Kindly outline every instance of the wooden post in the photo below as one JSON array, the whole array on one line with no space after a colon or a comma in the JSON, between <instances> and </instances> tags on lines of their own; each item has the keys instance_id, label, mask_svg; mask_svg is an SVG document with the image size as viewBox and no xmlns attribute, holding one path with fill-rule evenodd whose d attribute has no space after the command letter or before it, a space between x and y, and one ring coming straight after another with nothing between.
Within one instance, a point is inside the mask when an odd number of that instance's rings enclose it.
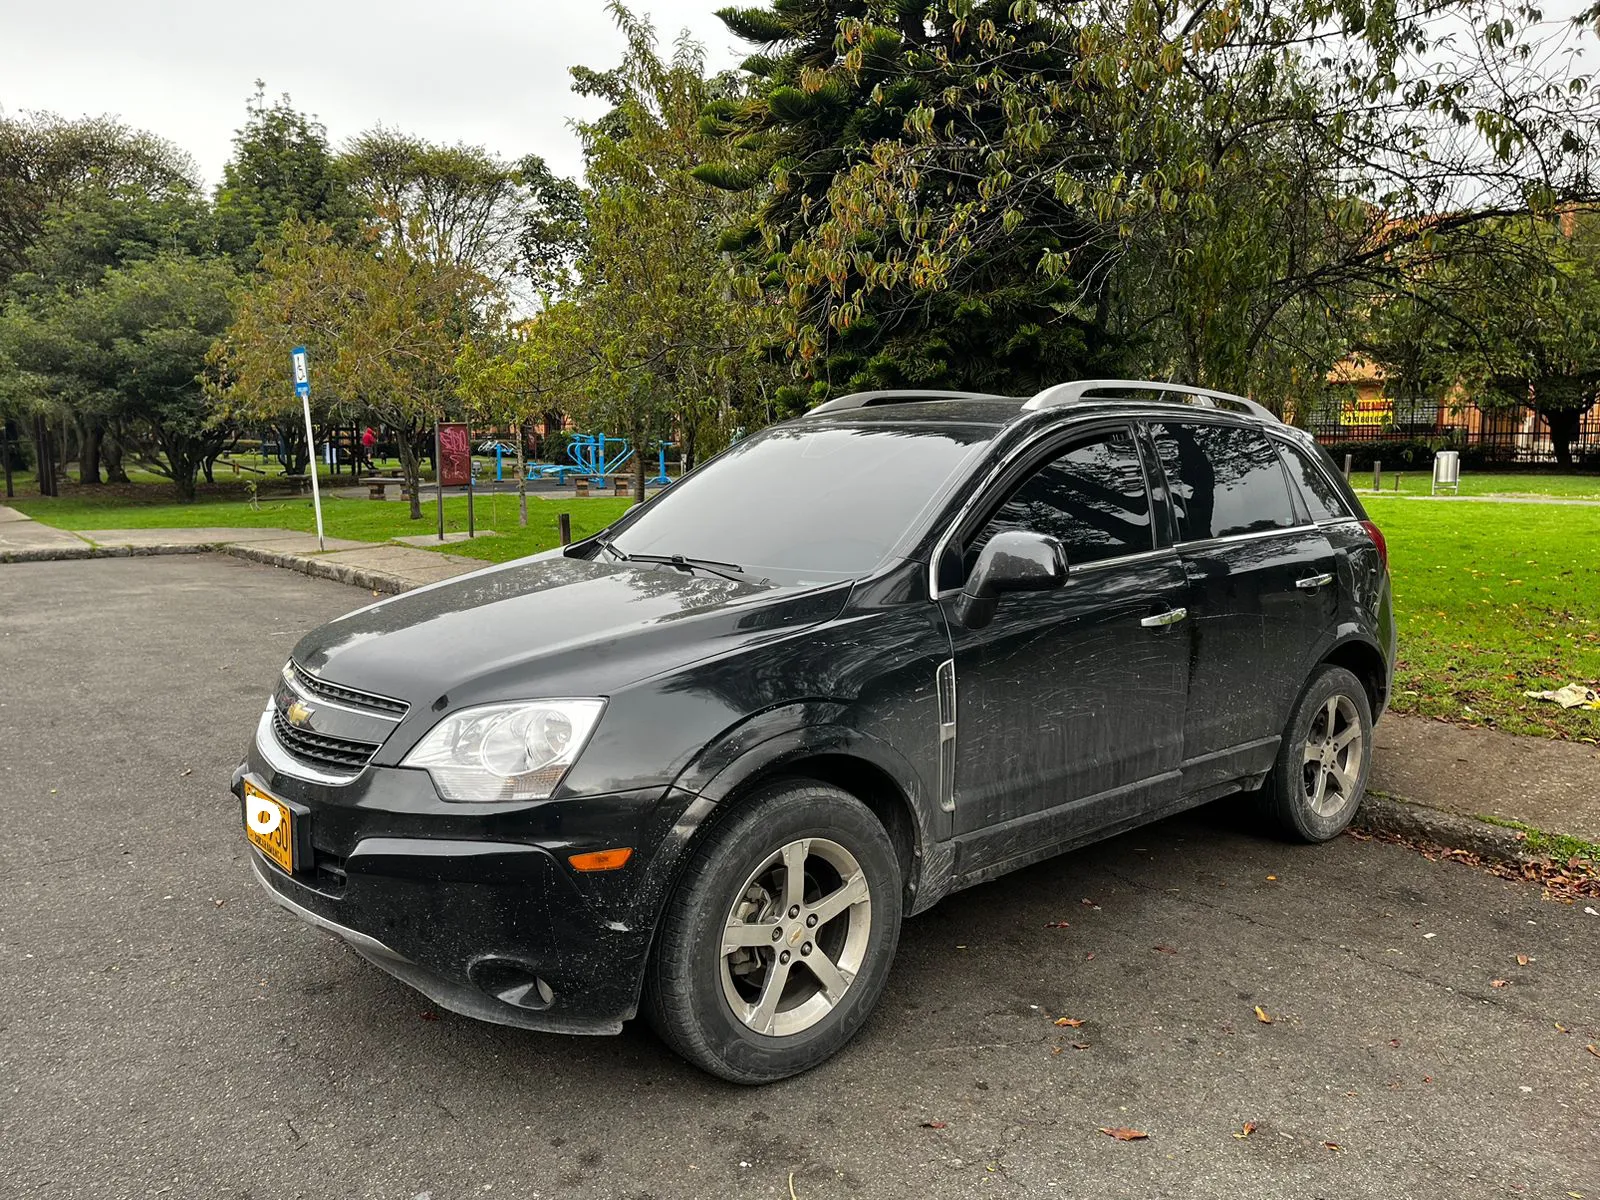
<instances>
[{"instance_id":1,"label":"wooden post","mask_svg":"<svg viewBox=\"0 0 1600 1200\"><path fill-rule=\"evenodd\" d=\"M572 540L570 514L566 512L560 512L557 517L560 545L565 546L570 545Z\"/></svg>"},{"instance_id":2,"label":"wooden post","mask_svg":"<svg viewBox=\"0 0 1600 1200\"><path fill-rule=\"evenodd\" d=\"M1381 460L1375 459L1373 469L1373 487L1374 491L1381 491Z\"/></svg>"}]
</instances>

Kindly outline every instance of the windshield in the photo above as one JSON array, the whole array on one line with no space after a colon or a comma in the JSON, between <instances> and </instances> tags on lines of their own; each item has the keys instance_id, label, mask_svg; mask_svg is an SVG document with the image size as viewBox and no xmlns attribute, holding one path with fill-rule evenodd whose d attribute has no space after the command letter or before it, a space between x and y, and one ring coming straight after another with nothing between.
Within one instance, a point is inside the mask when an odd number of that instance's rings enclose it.
<instances>
[{"instance_id":1,"label":"windshield","mask_svg":"<svg viewBox=\"0 0 1600 1200\"><path fill-rule=\"evenodd\" d=\"M817 428L801 423L775 427L740 442L698 472L691 474L637 517L624 523L612 541L625 554L678 555L736 565L748 575L787 585L815 585L862 577L882 562L961 465L993 434L991 429L956 426L919 428L884 426Z\"/></svg>"}]
</instances>

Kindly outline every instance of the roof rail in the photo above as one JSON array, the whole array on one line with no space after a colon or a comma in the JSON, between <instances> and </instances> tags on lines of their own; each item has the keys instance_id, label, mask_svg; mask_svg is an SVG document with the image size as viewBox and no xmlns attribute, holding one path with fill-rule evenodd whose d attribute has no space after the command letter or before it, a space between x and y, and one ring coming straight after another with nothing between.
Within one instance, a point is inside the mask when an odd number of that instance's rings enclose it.
<instances>
[{"instance_id":1,"label":"roof rail","mask_svg":"<svg viewBox=\"0 0 1600 1200\"><path fill-rule=\"evenodd\" d=\"M995 394L960 391L912 389L892 389L859 392L829 400L809 410L803 416L809 416L874 406L933 400L972 399L999 399Z\"/></svg>"},{"instance_id":2,"label":"roof rail","mask_svg":"<svg viewBox=\"0 0 1600 1200\"><path fill-rule=\"evenodd\" d=\"M1187 385L1161 381L1112 379L1075 380L1055 385L1036 394L1022 406L1028 412L1064 406L1081 401L1090 393L1103 392L1150 391L1176 394L1215 408L1230 408L1243 411L1260 419L1278 423L1280 419L1260 403L1238 395Z\"/></svg>"}]
</instances>

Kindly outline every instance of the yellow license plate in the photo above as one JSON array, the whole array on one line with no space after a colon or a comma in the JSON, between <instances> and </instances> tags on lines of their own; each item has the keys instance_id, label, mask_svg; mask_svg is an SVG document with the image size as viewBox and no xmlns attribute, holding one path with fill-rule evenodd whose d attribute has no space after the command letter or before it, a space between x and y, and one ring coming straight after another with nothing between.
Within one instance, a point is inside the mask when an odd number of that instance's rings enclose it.
<instances>
[{"instance_id":1,"label":"yellow license plate","mask_svg":"<svg viewBox=\"0 0 1600 1200\"><path fill-rule=\"evenodd\" d=\"M247 839L286 872L293 873L295 868L294 853L293 815L288 807L246 780L244 786L244 813Z\"/></svg>"}]
</instances>

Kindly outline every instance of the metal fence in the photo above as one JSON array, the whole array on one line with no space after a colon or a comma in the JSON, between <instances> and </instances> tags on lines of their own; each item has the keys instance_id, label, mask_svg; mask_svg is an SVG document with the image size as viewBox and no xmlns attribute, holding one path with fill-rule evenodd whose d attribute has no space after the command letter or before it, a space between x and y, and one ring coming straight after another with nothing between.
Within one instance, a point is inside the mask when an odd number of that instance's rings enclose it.
<instances>
[{"instance_id":1,"label":"metal fence","mask_svg":"<svg viewBox=\"0 0 1600 1200\"><path fill-rule=\"evenodd\" d=\"M1472 403L1441 404L1437 399L1420 398L1411 400L1367 399L1339 404L1309 414L1304 427L1325 445L1403 443L1422 443L1433 449L1456 449L1472 464L1555 465L1558 461L1546 420L1529 407L1483 409ZM1582 416L1570 447L1574 464L1591 467L1600 466L1600 405Z\"/></svg>"}]
</instances>

